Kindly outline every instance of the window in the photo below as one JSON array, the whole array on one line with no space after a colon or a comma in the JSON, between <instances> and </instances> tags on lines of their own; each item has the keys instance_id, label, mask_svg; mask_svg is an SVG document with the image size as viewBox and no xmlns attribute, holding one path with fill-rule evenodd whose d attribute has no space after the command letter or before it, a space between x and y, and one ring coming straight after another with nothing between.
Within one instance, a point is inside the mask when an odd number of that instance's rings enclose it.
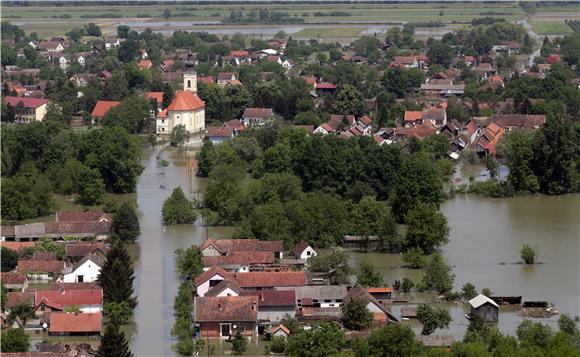
<instances>
[{"instance_id":1,"label":"window","mask_svg":"<svg viewBox=\"0 0 580 357\"><path fill-rule=\"evenodd\" d=\"M306 254L308 255L306 256L308 256L312 255L311 254L310 250L309 252L308 250Z\"/></svg>"},{"instance_id":2,"label":"window","mask_svg":"<svg viewBox=\"0 0 580 357\"><path fill-rule=\"evenodd\" d=\"M84 282L84 276L82 275L78 275L77 278L77 282L80 283Z\"/></svg>"},{"instance_id":3,"label":"window","mask_svg":"<svg viewBox=\"0 0 580 357\"><path fill-rule=\"evenodd\" d=\"M187 83L187 88L191 88L191 80L188 80Z\"/></svg>"}]
</instances>

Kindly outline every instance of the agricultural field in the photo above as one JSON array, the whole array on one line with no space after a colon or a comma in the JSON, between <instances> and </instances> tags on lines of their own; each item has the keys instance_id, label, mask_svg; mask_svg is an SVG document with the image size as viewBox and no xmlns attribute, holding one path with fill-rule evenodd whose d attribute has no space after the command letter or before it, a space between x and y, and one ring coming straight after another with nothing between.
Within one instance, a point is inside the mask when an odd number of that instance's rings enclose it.
<instances>
[{"instance_id":1,"label":"agricultural field","mask_svg":"<svg viewBox=\"0 0 580 357\"><path fill-rule=\"evenodd\" d=\"M291 17L304 19L304 24L367 23L380 23L418 21L467 22L474 18L489 16L505 18L509 22L523 19L526 14L520 7L512 3L500 4L446 4L442 5L428 4L318 4L288 4L236 6L232 5L186 5L162 4L133 6L127 5L81 6L2 6L2 19L10 21L20 26L27 32L36 32L41 36L52 36L64 33L87 22L94 22L102 26L104 33L114 32L117 25L120 21L137 22L132 28L145 29L148 22L157 23L161 22L184 21L191 22L195 26L219 26L222 20L228 18L232 10L241 10L244 16L264 8L286 13ZM164 18L163 14L166 9L170 11L171 18Z\"/></svg>"},{"instance_id":2,"label":"agricultural field","mask_svg":"<svg viewBox=\"0 0 580 357\"><path fill-rule=\"evenodd\" d=\"M339 28L319 27L317 28L305 28L300 31L293 34L293 37L298 38L350 38L357 37L363 30L363 28Z\"/></svg>"},{"instance_id":3,"label":"agricultural field","mask_svg":"<svg viewBox=\"0 0 580 357\"><path fill-rule=\"evenodd\" d=\"M564 22L554 21L532 21L532 25L534 29L538 34L545 35L562 35L574 33L572 29L569 25Z\"/></svg>"}]
</instances>

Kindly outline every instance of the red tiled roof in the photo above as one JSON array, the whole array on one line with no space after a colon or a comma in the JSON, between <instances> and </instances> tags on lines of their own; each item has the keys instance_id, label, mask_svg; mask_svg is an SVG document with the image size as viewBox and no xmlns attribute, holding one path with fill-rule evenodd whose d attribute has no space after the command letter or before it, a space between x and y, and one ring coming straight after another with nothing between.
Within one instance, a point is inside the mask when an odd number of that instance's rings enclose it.
<instances>
[{"instance_id":1,"label":"red tiled roof","mask_svg":"<svg viewBox=\"0 0 580 357\"><path fill-rule=\"evenodd\" d=\"M335 129L331 127L328 123L323 123L321 126L322 128L328 132L331 132L335 130Z\"/></svg>"},{"instance_id":2,"label":"red tiled roof","mask_svg":"<svg viewBox=\"0 0 580 357\"><path fill-rule=\"evenodd\" d=\"M169 59L162 61L162 64L165 66L173 66L175 62L174 61L173 59Z\"/></svg>"},{"instance_id":3,"label":"red tiled roof","mask_svg":"<svg viewBox=\"0 0 580 357\"><path fill-rule=\"evenodd\" d=\"M271 108L246 108L243 113L242 116L244 118L265 118L269 117L273 115L273 109Z\"/></svg>"},{"instance_id":4,"label":"red tiled roof","mask_svg":"<svg viewBox=\"0 0 580 357\"><path fill-rule=\"evenodd\" d=\"M101 332L102 322L102 313L50 313L50 333L81 332Z\"/></svg>"},{"instance_id":5,"label":"red tiled roof","mask_svg":"<svg viewBox=\"0 0 580 357\"><path fill-rule=\"evenodd\" d=\"M273 252L267 251L257 251L253 252L249 251L243 251L239 252L233 252L226 256L205 256L201 258L205 267L215 266L238 265L272 264L273 264L275 260Z\"/></svg>"},{"instance_id":6,"label":"red tiled roof","mask_svg":"<svg viewBox=\"0 0 580 357\"><path fill-rule=\"evenodd\" d=\"M51 261L39 260L18 260L17 271L24 274L29 273L43 272L46 273L62 273L65 267L65 262L56 260Z\"/></svg>"},{"instance_id":7,"label":"red tiled roof","mask_svg":"<svg viewBox=\"0 0 580 357\"><path fill-rule=\"evenodd\" d=\"M189 111L199 109L205 106L204 102L195 94L189 91L177 91L173 100L166 110L171 111Z\"/></svg>"},{"instance_id":8,"label":"red tiled roof","mask_svg":"<svg viewBox=\"0 0 580 357\"><path fill-rule=\"evenodd\" d=\"M37 108L43 105L48 103L48 99L38 98L23 97L9 96L4 97L4 98L7 104L11 106L16 107L20 101L21 101L25 108Z\"/></svg>"},{"instance_id":9,"label":"red tiled roof","mask_svg":"<svg viewBox=\"0 0 580 357\"><path fill-rule=\"evenodd\" d=\"M516 114L497 114L493 115L491 119L492 123L496 123L501 127L516 127L529 129L533 129L541 126L545 123L546 119L546 115L538 115Z\"/></svg>"},{"instance_id":10,"label":"red tiled roof","mask_svg":"<svg viewBox=\"0 0 580 357\"><path fill-rule=\"evenodd\" d=\"M271 331L272 335L276 333L279 330L283 331L286 335L288 335L290 334L290 330L285 326L286 325L280 324Z\"/></svg>"},{"instance_id":11,"label":"red tiled roof","mask_svg":"<svg viewBox=\"0 0 580 357\"><path fill-rule=\"evenodd\" d=\"M107 112L112 108L117 106L121 104L121 102L113 101L106 101L98 100L91 114L91 116L96 117L104 117Z\"/></svg>"},{"instance_id":12,"label":"red tiled roof","mask_svg":"<svg viewBox=\"0 0 580 357\"><path fill-rule=\"evenodd\" d=\"M300 242L296 244L292 251L293 255L296 256L300 256L300 255L309 245L306 241L302 240Z\"/></svg>"},{"instance_id":13,"label":"red tiled roof","mask_svg":"<svg viewBox=\"0 0 580 357\"><path fill-rule=\"evenodd\" d=\"M550 63L548 64L553 64L561 62L561 56L557 54L550 54L550 55L546 57L546 62Z\"/></svg>"},{"instance_id":14,"label":"red tiled roof","mask_svg":"<svg viewBox=\"0 0 580 357\"><path fill-rule=\"evenodd\" d=\"M280 60L280 56L276 56L275 55L271 56L268 56L267 59L268 62L278 62Z\"/></svg>"},{"instance_id":15,"label":"red tiled roof","mask_svg":"<svg viewBox=\"0 0 580 357\"><path fill-rule=\"evenodd\" d=\"M225 81L234 80L231 78L235 77L233 72L219 72L217 76L218 81Z\"/></svg>"},{"instance_id":16,"label":"red tiled roof","mask_svg":"<svg viewBox=\"0 0 580 357\"><path fill-rule=\"evenodd\" d=\"M147 100L151 100L155 99L156 100L158 104L163 102L163 92L146 92L145 94L144 92L144 96Z\"/></svg>"},{"instance_id":17,"label":"red tiled roof","mask_svg":"<svg viewBox=\"0 0 580 357\"><path fill-rule=\"evenodd\" d=\"M366 115L364 116L359 120L363 123L363 124L368 126L368 125L372 123L372 120Z\"/></svg>"},{"instance_id":18,"label":"red tiled roof","mask_svg":"<svg viewBox=\"0 0 580 357\"><path fill-rule=\"evenodd\" d=\"M149 60L142 60L136 65L141 69L148 69L152 67L153 65L151 61Z\"/></svg>"},{"instance_id":19,"label":"red tiled roof","mask_svg":"<svg viewBox=\"0 0 580 357\"><path fill-rule=\"evenodd\" d=\"M214 81L213 77L209 76L201 76L196 79L200 82L208 84L214 83Z\"/></svg>"},{"instance_id":20,"label":"red tiled roof","mask_svg":"<svg viewBox=\"0 0 580 357\"><path fill-rule=\"evenodd\" d=\"M48 234L66 235L85 234L107 234L110 230L111 222L90 221L92 222L49 222L45 223L45 233Z\"/></svg>"},{"instance_id":21,"label":"red tiled roof","mask_svg":"<svg viewBox=\"0 0 580 357\"><path fill-rule=\"evenodd\" d=\"M210 288L204 296L209 297L213 296L217 296L220 293L229 288L230 289L234 291L239 294L239 293L241 289L237 281L236 281L232 279L224 279L214 286L215 287Z\"/></svg>"},{"instance_id":22,"label":"red tiled roof","mask_svg":"<svg viewBox=\"0 0 580 357\"><path fill-rule=\"evenodd\" d=\"M234 131L234 129L230 127L222 125L223 126L208 126L207 129L207 136L211 138L229 138L233 137Z\"/></svg>"},{"instance_id":23,"label":"red tiled roof","mask_svg":"<svg viewBox=\"0 0 580 357\"><path fill-rule=\"evenodd\" d=\"M58 260L56 252L34 252L32 257L31 260L35 260L52 261Z\"/></svg>"},{"instance_id":24,"label":"red tiled roof","mask_svg":"<svg viewBox=\"0 0 580 357\"><path fill-rule=\"evenodd\" d=\"M337 87L337 85L335 84L324 82L319 82L321 83L316 83L315 87L317 88L315 89L336 89Z\"/></svg>"},{"instance_id":25,"label":"red tiled roof","mask_svg":"<svg viewBox=\"0 0 580 357\"><path fill-rule=\"evenodd\" d=\"M102 289L65 289L63 290L44 290L36 291L34 297L35 305L38 305L43 298L53 303L64 307L76 305L102 305L103 301L103 293Z\"/></svg>"},{"instance_id":26,"label":"red tiled roof","mask_svg":"<svg viewBox=\"0 0 580 357\"><path fill-rule=\"evenodd\" d=\"M245 131L246 129L246 128L243 122L237 119L234 119L223 123L225 124L222 124L227 127L230 127L235 130L239 132L241 131Z\"/></svg>"},{"instance_id":27,"label":"red tiled roof","mask_svg":"<svg viewBox=\"0 0 580 357\"><path fill-rule=\"evenodd\" d=\"M249 321L253 322L257 321L258 309L258 300L256 296L239 296L235 297L196 297L194 301L195 311L195 318L196 322L240 322Z\"/></svg>"},{"instance_id":28,"label":"red tiled roof","mask_svg":"<svg viewBox=\"0 0 580 357\"><path fill-rule=\"evenodd\" d=\"M391 65L411 65L415 63L416 59L416 57L412 56L395 56L391 62Z\"/></svg>"},{"instance_id":29,"label":"red tiled roof","mask_svg":"<svg viewBox=\"0 0 580 357\"><path fill-rule=\"evenodd\" d=\"M302 77L308 84L312 85L316 83L316 78L313 76L302 76Z\"/></svg>"},{"instance_id":30,"label":"red tiled roof","mask_svg":"<svg viewBox=\"0 0 580 357\"><path fill-rule=\"evenodd\" d=\"M20 274L15 272L3 272L1 273L0 274L0 280L3 284L8 285L20 285L25 283L27 279L26 276Z\"/></svg>"},{"instance_id":31,"label":"red tiled roof","mask_svg":"<svg viewBox=\"0 0 580 357\"><path fill-rule=\"evenodd\" d=\"M15 227L13 226L0 226L0 233L2 237L8 237L15 236ZM9 243L20 243L18 242L6 242ZM7 248L11 249L11 248L7 246ZM14 249L12 250L16 250L18 249Z\"/></svg>"},{"instance_id":32,"label":"red tiled roof","mask_svg":"<svg viewBox=\"0 0 580 357\"><path fill-rule=\"evenodd\" d=\"M263 287L290 286L304 286L307 282L305 273L302 271L293 272L292 270L288 272L259 272L237 273L234 277L239 283L242 288Z\"/></svg>"},{"instance_id":33,"label":"red tiled roof","mask_svg":"<svg viewBox=\"0 0 580 357\"><path fill-rule=\"evenodd\" d=\"M55 221L60 222L66 222L93 221L97 221L105 219L110 221L112 218L110 214L102 213L104 212L93 211L79 212L81 211L74 212L76 211L56 211Z\"/></svg>"},{"instance_id":34,"label":"red tiled roof","mask_svg":"<svg viewBox=\"0 0 580 357\"><path fill-rule=\"evenodd\" d=\"M213 267L206 271L200 274L195 278L195 283L197 287L217 274L221 276L225 279L230 277L230 274L227 272L222 268L218 266L214 267Z\"/></svg>"},{"instance_id":35,"label":"red tiled roof","mask_svg":"<svg viewBox=\"0 0 580 357\"><path fill-rule=\"evenodd\" d=\"M165 109L163 110L157 114L157 118L168 118L168 111L169 110Z\"/></svg>"},{"instance_id":36,"label":"red tiled roof","mask_svg":"<svg viewBox=\"0 0 580 357\"><path fill-rule=\"evenodd\" d=\"M103 243L67 243L65 247L65 255L68 257L84 257L98 250L104 251L104 253L108 252L110 248L107 244Z\"/></svg>"},{"instance_id":37,"label":"red tiled roof","mask_svg":"<svg viewBox=\"0 0 580 357\"><path fill-rule=\"evenodd\" d=\"M421 120L423 116L423 112L421 111L405 111L404 116L404 121L412 121Z\"/></svg>"},{"instance_id":38,"label":"red tiled roof","mask_svg":"<svg viewBox=\"0 0 580 357\"><path fill-rule=\"evenodd\" d=\"M1 245L2 246L12 250L18 252L24 249L36 246L37 242L2 242ZM2 233L4 236L4 231ZM13 234L14 236L14 230L13 232L12 236Z\"/></svg>"},{"instance_id":39,"label":"red tiled roof","mask_svg":"<svg viewBox=\"0 0 580 357\"><path fill-rule=\"evenodd\" d=\"M261 307L292 306L296 306L296 295L294 290L260 290L262 291L254 290L240 290L240 296L258 296L258 306Z\"/></svg>"},{"instance_id":40,"label":"red tiled roof","mask_svg":"<svg viewBox=\"0 0 580 357\"><path fill-rule=\"evenodd\" d=\"M230 50L229 56L236 57L247 57L249 56L249 52L244 50L232 50L231 52Z\"/></svg>"},{"instance_id":41,"label":"red tiled roof","mask_svg":"<svg viewBox=\"0 0 580 357\"><path fill-rule=\"evenodd\" d=\"M221 254L228 254L233 252L248 251L260 251L279 252L283 251L283 241L262 241L255 239L212 239L210 238L203 242L199 247L202 251L208 247L211 246L215 247Z\"/></svg>"},{"instance_id":42,"label":"red tiled roof","mask_svg":"<svg viewBox=\"0 0 580 357\"><path fill-rule=\"evenodd\" d=\"M32 304L33 306L34 298L34 292L30 291L27 291L23 292L7 292L6 299L6 303L5 308L9 308L13 307L22 303L29 302L31 306Z\"/></svg>"},{"instance_id":43,"label":"red tiled roof","mask_svg":"<svg viewBox=\"0 0 580 357\"><path fill-rule=\"evenodd\" d=\"M374 288L370 287L372 288L366 288L367 292L372 293L384 293L393 292L393 289L389 287L378 287Z\"/></svg>"}]
</instances>

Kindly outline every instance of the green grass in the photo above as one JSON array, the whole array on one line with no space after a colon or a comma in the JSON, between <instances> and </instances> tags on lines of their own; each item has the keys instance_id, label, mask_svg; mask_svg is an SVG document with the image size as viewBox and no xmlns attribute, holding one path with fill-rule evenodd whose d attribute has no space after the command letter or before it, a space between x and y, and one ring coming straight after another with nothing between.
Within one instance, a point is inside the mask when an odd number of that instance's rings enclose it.
<instances>
[{"instance_id":1,"label":"green grass","mask_svg":"<svg viewBox=\"0 0 580 357\"><path fill-rule=\"evenodd\" d=\"M555 35L562 34L571 34L573 31L570 26L563 22L555 21L532 21L532 25L535 31L540 34L551 34Z\"/></svg>"},{"instance_id":2,"label":"green grass","mask_svg":"<svg viewBox=\"0 0 580 357\"><path fill-rule=\"evenodd\" d=\"M297 38L339 38L356 37L365 29L361 28L328 28L305 28L298 32L292 35Z\"/></svg>"}]
</instances>

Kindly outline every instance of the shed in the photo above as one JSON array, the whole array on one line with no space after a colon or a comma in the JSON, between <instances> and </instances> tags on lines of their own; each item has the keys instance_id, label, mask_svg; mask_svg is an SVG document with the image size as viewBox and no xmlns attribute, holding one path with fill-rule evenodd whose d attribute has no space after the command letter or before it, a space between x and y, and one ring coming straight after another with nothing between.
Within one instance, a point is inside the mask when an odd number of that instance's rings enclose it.
<instances>
[{"instance_id":1,"label":"shed","mask_svg":"<svg viewBox=\"0 0 580 357\"><path fill-rule=\"evenodd\" d=\"M485 295L480 294L468 302L471 306L471 318L479 317L485 322L498 322L498 317L499 307L497 303Z\"/></svg>"}]
</instances>

